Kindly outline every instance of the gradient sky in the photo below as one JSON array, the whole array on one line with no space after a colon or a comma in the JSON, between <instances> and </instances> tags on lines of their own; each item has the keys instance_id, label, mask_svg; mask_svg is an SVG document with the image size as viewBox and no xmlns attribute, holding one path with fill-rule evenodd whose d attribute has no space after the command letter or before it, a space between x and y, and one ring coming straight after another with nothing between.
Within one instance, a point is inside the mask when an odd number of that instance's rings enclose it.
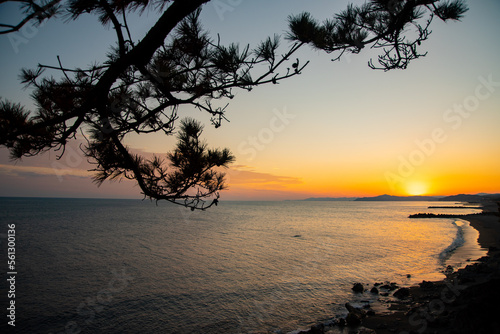
<instances>
[{"instance_id":1,"label":"gradient sky","mask_svg":"<svg viewBox=\"0 0 500 334\"><path fill-rule=\"evenodd\" d=\"M461 22L434 21L430 38L421 47L429 55L413 62L407 70L386 72L370 70L367 65L368 60L378 55L371 50L332 63L332 56L306 48L300 51L301 62L311 61L302 75L275 85L255 88L252 92L238 91L228 108L228 122L216 130L208 123L209 116L188 108L181 109L180 116L194 116L206 123L204 135L210 146L229 148L238 157L228 174L230 189L222 194L223 199L295 199L313 196L370 196L386 193L396 195L422 194L443 195L459 193L500 192L500 20L500 3L496 0L468 0L470 10ZM36 29L27 29L13 37L0 36L2 75L0 79L0 96L32 107L28 90L23 90L17 78L21 67L33 68L39 63L55 65L59 54L64 65L84 67L94 61L102 61L114 40L113 31L99 26L94 17L87 16L75 22L52 21ZM0 149L0 196L44 196L140 198L139 189L128 181L108 183L98 188L92 183L87 170L92 167L83 159L76 142L59 162L55 153L11 163L5 149ZM202 22L214 37L219 32L222 43L237 42L254 46L269 35L285 33L287 15L307 10L320 20L330 17L354 1L308 1L304 0L238 1L218 0L207 4L202 11ZM174 138L158 135L129 138L126 143L135 150L150 153L165 153L173 147ZM140 39L155 20L156 13L146 13L141 20L131 19L133 38ZM1 7L0 22L15 19L14 11Z\"/></svg>"}]
</instances>

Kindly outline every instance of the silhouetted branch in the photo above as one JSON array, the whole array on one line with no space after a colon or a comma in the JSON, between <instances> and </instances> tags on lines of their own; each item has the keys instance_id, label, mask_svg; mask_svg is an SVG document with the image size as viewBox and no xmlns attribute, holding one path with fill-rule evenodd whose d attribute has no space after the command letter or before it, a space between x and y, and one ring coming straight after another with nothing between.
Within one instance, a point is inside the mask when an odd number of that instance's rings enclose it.
<instances>
[{"instance_id":1,"label":"silhouetted branch","mask_svg":"<svg viewBox=\"0 0 500 334\"><path fill-rule=\"evenodd\" d=\"M19 31L23 27L30 22L34 21L35 24L39 25L45 20L50 18L57 14L61 0L44 1L26 0L12 0L8 1L1 1L0 4L8 2L17 2L22 4L24 13L26 16L18 23L14 25L2 23L0 23L0 28L4 28L6 29L0 30L0 34L7 34Z\"/></svg>"},{"instance_id":2,"label":"silhouetted branch","mask_svg":"<svg viewBox=\"0 0 500 334\"><path fill-rule=\"evenodd\" d=\"M126 48L125 41L122 30L122 27L120 23L115 15L113 10L106 0L99 0L99 4L101 5L104 10L107 16L112 23L117 36L119 48L119 52L120 56L124 56L126 52Z\"/></svg>"},{"instance_id":3,"label":"silhouetted branch","mask_svg":"<svg viewBox=\"0 0 500 334\"><path fill-rule=\"evenodd\" d=\"M25 16L19 24L0 24L3 34L17 31L29 22L39 23L64 11L70 20L85 14L95 15L101 24L111 26L116 32L117 45L103 64L95 64L85 69L64 67L58 55L56 65L40 65L35 69L22 69L21 82L33 90L32 97L38 109L31 113L18 104L0 100L0 144L9 148L13 158L32 156L51 149L59 150L58 159L64 154L67 141L75 138L79 129L88 144L82 148L90 163L95 164L94 179L96 183L123 178L135 180L146 198L165 200L191 208L204 210L218 203L220 193L226 186L220 167L226 167L235 159L228 150L211 150L200 138L203 127L193 119L181 120L176 149L164 159L158 157L148 160L132 153L123 143L129 133L145 134L161 131L166 135L174 134L180 106L190 106L210 114L212 124L217 128L228 119L229 99L233 98L236 90L241 89L249 91L258 86L277 83L301 74L309 62L297 58L296 53L305 45L330 53L338 52L337 60L347 52L358 53L365 47L381 50L377 65L370 61L370 68L388 70L406 68L412 61L427 54L418 50L421 45L429 37L431 20L436 16L445 21L461 19L467 8L462 0L372 0L361 6L350 5L332 19L319 24L308 12L289 17L289 31L284 38L292 42L287 46L280 46L280 36L269 37L253 48L236 44L222 45L219 34L214 41L200 23L201 6L210 0L119 0L72 0L65 2L42 0L13 0L22 5L20 9ZM132 12L143 13L146 9L156 9L161 15L139 42L133 42L126 15ZM57 76L45 76L45 71L56 72Z\"/></svg>"},{"instance_id":4,"label":"silhouetted branch","mask_svg":"<svg viewBox=\"0 0 500 334\"><path fill-rule=\"evenodd\" d=\"M426 53L419 53L417 49L428 37L430 33L429 27L435 14L442 20L459 20L468 9L463 0L446 1L434 0L375 0L360 6L349 5L347 9L339 14L333 19L320 24L308 13L289 17L290 31L286 37L291 40L306 43L316 48L330 53L339 51L340 55L332 60L338 60L345 52L358 53L365 47L370 45L374 48L383 48L382 53L378 58L379 67L374 65L373 61L369 61L369 66L374 69L390 70L395 69L405 69L411 61L426 55ZM411 40L408 36L412 27L417 36ZM428 18L424 24L420 23L427 12Z\"/></svg>"}]
</instances>

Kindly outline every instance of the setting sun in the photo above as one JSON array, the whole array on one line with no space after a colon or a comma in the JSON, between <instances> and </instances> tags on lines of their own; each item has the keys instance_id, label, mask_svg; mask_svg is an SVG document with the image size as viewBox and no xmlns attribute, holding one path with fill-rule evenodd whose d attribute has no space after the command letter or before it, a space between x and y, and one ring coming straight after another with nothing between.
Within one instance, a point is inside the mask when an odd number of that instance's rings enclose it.
<instances>
[{"instance_id":1,"label":"setting sun","mask_svg":"<svg viewBox=\"0 0 500 334\"><path fill-rule=\"evenodd\" d=\"M428 186L426 183L418 181L414 181L407 184L406 188L406 192L410 195L415 196L423 195L427 193L428 191Z\"/></svg>"}]
</instances>

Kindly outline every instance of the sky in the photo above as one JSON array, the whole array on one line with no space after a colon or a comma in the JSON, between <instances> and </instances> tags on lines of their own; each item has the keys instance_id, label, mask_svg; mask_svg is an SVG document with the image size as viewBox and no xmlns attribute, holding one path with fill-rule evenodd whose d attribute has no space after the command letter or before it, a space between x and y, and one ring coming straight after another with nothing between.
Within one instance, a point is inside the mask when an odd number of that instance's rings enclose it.
<instances>
[{"instance_id":1,"label":"sky","mask_svg":"<svg viewBox=\"0 0 500 334\"><path fill-rule=\"evenodd\" d=\"M221 194L223 200L277 200L313 197L358 197L384 194L401 195L449 195L461 193L500 193L500 52L500 3L496 0L468 0L469 11L461 22L433 21L431 37L420 46L428 55L411 63L408 69L387 72L371 70L366 63L377 56L376 50L364 50L360 55L349 55L332 63L334 56L305 47L298 52L301 62L311 61L302 74L275 85L258 87L249 92L240 90L229 104L226 123L216 130L209 123L209 116L191 108L181 108L179 115L195 117L205 124L204 136L210 146L230 149L237 158L227 173L229 188ZM65 66L85 66L95 61L102 61L115 39L114 32L99 25L93 16L88 15L76 21L55 20L38 27L29 27L14 35L0 37L2 75L0 79L0 96L33 109L28 90L24 90L18 79L19 70L23 67L34 68L38 63L56 65L58 54ZM6 148L0 148L0 196L86 197L141 198L139 188L129 181L107 182L100 187L93 184L88 171L92 167L83 157L75 141L60 160L56 160L57 152L51 152L39 157L10 161ZM346 8L349 2L359 4L363 1L289 0L259 1L237 0L216 0L204 5L201 22L214 38L219 34L222 43L238 42L252 47L269 36L286 33L288 15L308 11L321 21ZM137 152L163 154L172 149L176 138L156 134L127 138L127 145ZM140 18L130 17L133 38L139 40L155 21L157 13L147 12ZM17 18L14 9L4 5L0 10L0 23ZM283 50L289 45L282 39Z\"/></svg>"}]
</instances>

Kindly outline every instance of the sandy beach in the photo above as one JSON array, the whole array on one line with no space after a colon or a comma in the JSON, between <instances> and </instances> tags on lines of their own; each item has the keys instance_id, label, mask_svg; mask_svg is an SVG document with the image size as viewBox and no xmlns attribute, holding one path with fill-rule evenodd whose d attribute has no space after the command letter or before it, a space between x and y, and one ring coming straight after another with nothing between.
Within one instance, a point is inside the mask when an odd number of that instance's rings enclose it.
<instances>
[{"instance_id":1,"label":"sandy beach","mask_svg":"<svg viewBox=\"0 0 500 334\"><path fill-rule=\"evenodd\" d=\"M378 293L380 297L375 303L367 303L361 308L352 307L349 303L345 305L350 314L344 319L334 319L329 323L316 325L307 330L292 332L296 334L317 333L341 334L353 333L362 334L366 333L389 334L395 333L402 334L432 333L455 334L500 333L500 319L497 312L500 295L500 202L494 201L482 202L483 214L457 215L457 218L467 220L479 233L478 241L481 247L488 249L488 255L474 261L465 267L457 270L450 267L446 268L444 280L432 282L424 281L413 287L400 287L393 283L373 283L373 287L360 288L358 293L367 294Z\"/></svg>"}]
</instances>

